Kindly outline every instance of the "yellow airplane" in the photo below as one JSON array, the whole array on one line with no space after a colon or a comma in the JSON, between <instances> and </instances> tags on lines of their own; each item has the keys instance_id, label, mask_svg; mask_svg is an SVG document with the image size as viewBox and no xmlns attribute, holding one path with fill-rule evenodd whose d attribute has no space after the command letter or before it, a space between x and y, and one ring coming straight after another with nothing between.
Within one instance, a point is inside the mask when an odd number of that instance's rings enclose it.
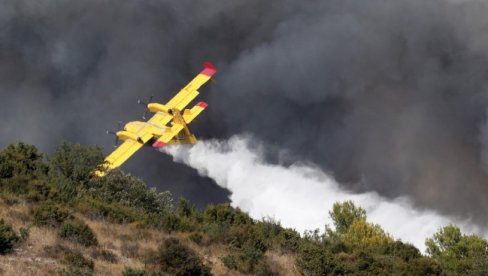
<instances>
[{"instance_id":1,"label":"yellow airplane","mask_svg":"<svg viewBox=\"0 0 488 276\"><path fill-rule=\"evenodd\" d=\"M138 150L147 143L152 145L153 148L159 149L167 145L178 144L195 144L197 141L196 137L190 132L188 125L209 105L204 102L200 102L190 109L186 109L181 112L194 98L199 95L198 89L209 80L217 71L216 67L209 63L205 63L204 68L192 81L175 95L170 101L165 104L147 102L147 108L143 118L144 120L147 111L155 113L153 117L147 121L135 121L127 123L123 130L114 133L118 139L125 141L107 156L104 163L93 174L99 177L103 177L110 171L120 166L134 154Z\"/></svg>"}]
</instances>

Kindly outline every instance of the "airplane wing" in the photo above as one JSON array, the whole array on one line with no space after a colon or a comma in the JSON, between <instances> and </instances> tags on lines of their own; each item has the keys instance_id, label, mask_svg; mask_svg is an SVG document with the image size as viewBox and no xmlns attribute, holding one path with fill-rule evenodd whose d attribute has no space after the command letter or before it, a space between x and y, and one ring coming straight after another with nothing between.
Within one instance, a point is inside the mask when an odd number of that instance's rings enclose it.
<instances>
[{"instance_id":1,"label":"airplane wing","mask_svg":"<svg viewBox=\"0 0 488 276\"><path fill-rule=\"evenodd\" d=\"M179 110L183 110L195 97L199 95L198 89L209 80L215 74L217 70L215 66L208 62L203 66L205 66L204 70L203 70L188 84L173 97L166 105L170 108L175 108Z\"/></svg>"},{"instance_id":2,"label":"airplane wing","mask_svg":"<svg viewBox=\"0 0 488 276\"><path fill-rule=\"evenodd\" d=\"M105 175L107 172L120 166L144 145L148 141L153 137L152 125L141 124L140 129L133 134L141 139L137 140L131 139L126 140L119 146L108 156L105 158L105 162L103 166L103 170L99 170L95 171L95 174L100 177ZM167 120L171 120L172 116L166 116L171 117Z\"/></svg>"}]
</instances>

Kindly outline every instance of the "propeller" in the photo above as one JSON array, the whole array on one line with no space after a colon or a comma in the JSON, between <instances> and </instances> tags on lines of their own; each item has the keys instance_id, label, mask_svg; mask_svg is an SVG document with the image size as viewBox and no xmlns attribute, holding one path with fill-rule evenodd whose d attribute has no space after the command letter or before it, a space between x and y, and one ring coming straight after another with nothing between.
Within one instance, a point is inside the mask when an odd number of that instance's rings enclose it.
<instances>
[{"instance_id":1,"label":"propeller","mask_svg":"<svg viewBox=\"0 0 488 276\"><path fill-rule=\"evenodd\" d=\"M150 102L151 104L153 97L153 96L152 94L149 98L148 102L143 102L143 101L139 99L138 102L138 104L144 105L146 108L142 116L142 119L146 119L147 114L149 111L148 107L147 107Z\"/></svg>"},{"instance_id":2,"label":"propeller","mask_svg":"<svg viewBox=\"0 0 488 276\"><path fill-rule=\"evenodd\" d=\"M106 133L109 134L115 135L115 140L114 147L117 147L119 142L119 139L116 133L121 130L122 130L122 123L120 120L118 123L117 131L108 131L108 129Z\"/></svg>"}]
</instances>

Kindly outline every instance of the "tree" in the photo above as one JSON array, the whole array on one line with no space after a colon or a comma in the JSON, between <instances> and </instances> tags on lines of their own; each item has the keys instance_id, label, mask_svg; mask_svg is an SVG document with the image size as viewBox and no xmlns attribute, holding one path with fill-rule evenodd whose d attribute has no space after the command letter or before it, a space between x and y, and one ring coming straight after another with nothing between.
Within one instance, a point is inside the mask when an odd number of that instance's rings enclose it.
<instances>
[{"instance_id":1,"label":"tree","mask_svg":"<svg viewBox=\"0 0 488 276\"><path fill-rule=\"evenodd\" d=\"M393 243L393 239L389 234L385 233L383 229L379 225L375 224L368 223L365 219L355 219L349 227L347 231L344 235L344 241L352 246L365 248L368 247L381 247L385 248L389 244Z\"/></svg>"},{"instance_id":2,"label":"tree","mask_svg":"<svg viewBox=\"0 0 488 276\"><path fill-rule=\"evenodd\" d=\"M133 176L126 174L119 170L115 170L105 177L99 178L92 178L84 187L83 193L102 200L108 203L119 203L124 205L141 209L148 213L157 214L163 214L171 211L173 207L171 194L168 192L157 192L155 188L148 189L145 183L141 180Z\"/></svg>"},{"instance_id":3,"label":"tree","mask_svg":"<svg viewBox=\"0 0 488 276\"><path fill-rule=\"evenodd\" d=\"M0 152L0 178L9 178L20 175L27 176L34 176L38 173L45 172L46 168L42 161L42 155L40 154L35 146L20 142L15 145L9 145L7 148Z\"/></svg>"},{"instance_id":4,"label":"tree","mask_svg":"<svg viewBox=\"0 0 488 276\"><path fill-rule=\"evenodd\" d=\"M332 210L328 213L333 221L335 227L338 234L345 234L348 230L355 220L366 220L366 211L360 207L356 207L352 201L347 201L340 203L334 203Z\"/></svg>"},{"instance_id":5,"label":"tree","mask_svg":"<svg viewBox=\"0 0 488 276\"><path fill-rule=\"evenodd\" d=\"M448 225L441 229L430 238L426 239L427 253L440 262L441 266L447 270L462 274L474 274L474 271L488 270L488 242L484 239L475 235L464 235L456 225Z\"/></svg>"},{"instance_id":6,"label":"tree","mask_svg":"<svg viewBox=\"0 0 488 276\"><path fill-rule=\"evenodd\" d=\"M91 173L95 168L103 162L104 158L102 151L99 147L86 147L76 143L70 143L66 141L62 141L57 148L54 154L49 157L49 166L51 172L57 175L61 175L69 179L73 184L77 184L88 181Z\"/></svg>"}]
</instances>

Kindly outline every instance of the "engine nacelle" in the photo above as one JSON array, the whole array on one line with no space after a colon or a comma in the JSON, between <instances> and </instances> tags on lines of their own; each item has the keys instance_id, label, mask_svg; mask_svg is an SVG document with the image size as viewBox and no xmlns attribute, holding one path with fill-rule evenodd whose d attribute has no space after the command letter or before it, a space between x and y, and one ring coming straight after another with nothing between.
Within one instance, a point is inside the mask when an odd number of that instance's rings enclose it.
<instances>
[{"instance_id":1,"label":"engine nacelle","mask_svg":"<svg viewBox=\"0 0 488 276\"><path fill-rule=\"evenodd\" d=\"M119 137L118 138L124 141L127 140L131 140L136 141L142 143L143 143L142 138L138 136L135 134L128 131L120 131L115 134Z\"/></svg>"},{"instance_id":2,"label":"engine nacelle","mask_svg":"<svg viewBox=\"0 0 488 276\"><path fill-rule=\"evenodd\" d=\"M172 114L172 112L170 108L165 105L157 103L149 103L147 107L148 107L149 111L154 113L158 112L162 112L170 114Z\"/></svg>"}]
</instances>

